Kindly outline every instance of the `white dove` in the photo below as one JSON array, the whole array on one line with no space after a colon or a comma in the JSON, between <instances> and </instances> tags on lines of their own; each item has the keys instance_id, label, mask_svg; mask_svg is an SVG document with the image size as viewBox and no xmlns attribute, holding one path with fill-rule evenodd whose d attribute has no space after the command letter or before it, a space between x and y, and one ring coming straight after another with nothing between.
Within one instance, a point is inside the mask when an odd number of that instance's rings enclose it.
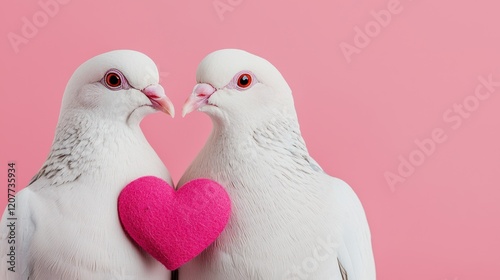
<instances>
[{"instance_id":1,"label":"white dove","mask_svg":"<svg viewBox=\"0 0 500 280\"><path fill-rule=\"evenodd\" d=\"M213 122L213 130L206 144L179 182L179 186L194 178L207 177L219 182L225 187L232 201L232 215L226 228L217 240L201 254L179 269L179 280L295 279L334 280L338 279L361 280L371 280L376 279L370 232L363 208L358 198L348 184L325 173L311 157L308 152L300 131L290 88L278 70L266 60L241 50L227 49L211 53L200 63L196 75L198 83L183 108L183 115L197 109L209 115Z\"/></svg>"},{"instance_id":2,"label":"white dove","mask_svg":"<svg viewBox=\"0 0 500 280\"><path fill-rule=\"evenodd\" d=\"M141 280L145 279L158 280L170 279L170 272L161 264L131 242L121 227L117 211L117 197L125 185L140 176L153 175L172 182L168 171L143 134L139 125L144 116L157 111L162 111L174 116L174 109L159 82L158 70L150 58L139 52L127 50L119 50L98 55L85 62L75 71L66 87L54 140L48 158L41 169L28 186L17 194L14 214L4 211L0 229L1 279L58 280L78 279L83 280ZM11 260L7 255L11 249L6 237L12 237L7 227L12 221L7 218L15 218L15 258L15 263L7 263Z\"/></svg>"}]
</instances>

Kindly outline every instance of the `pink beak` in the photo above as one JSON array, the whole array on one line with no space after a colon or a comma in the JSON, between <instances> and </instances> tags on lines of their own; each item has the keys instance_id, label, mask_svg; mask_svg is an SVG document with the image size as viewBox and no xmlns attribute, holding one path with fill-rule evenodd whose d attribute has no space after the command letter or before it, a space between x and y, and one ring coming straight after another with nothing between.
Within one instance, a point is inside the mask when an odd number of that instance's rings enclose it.
<instances>
[{"instance_id":1,"label":"pink beak","mask_svg":"<svg viewBox=\"0 0 500 280\"><path fill-rule=\"evenodd\" d=\"M174 106L170 100L166 95L164 90L162 86L158 84L154 84L156 85L152 85L148 86L142 90L140 91L142 92L149 98L152 104L153 108L154 108L165 113L169 115L173 118L175 114Z\"/></svg>"},{"instance_id":2,"label":"pink beak","mask_svg":"<svg viewBox=\"0 0 500 280\"><path fill-rule=\"evenodd\" d=\"M183 107L182 114L183 118L187 114L195 110L199 109L208 104L208 100L211 96L211 95L215 93L216 89L209 84L203 83L198 83L194 88L192 94L188 98L185 103Z\"/></svg>"}]
</instances>

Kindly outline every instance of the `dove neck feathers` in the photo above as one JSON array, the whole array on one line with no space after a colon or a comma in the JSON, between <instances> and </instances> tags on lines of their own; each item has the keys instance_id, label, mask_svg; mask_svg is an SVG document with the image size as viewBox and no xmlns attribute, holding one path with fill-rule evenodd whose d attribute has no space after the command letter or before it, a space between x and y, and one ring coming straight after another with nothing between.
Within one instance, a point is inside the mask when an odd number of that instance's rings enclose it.
<instances>
[{"instance_id":1,"label":"dove neck feathers","mask_svg":"<svg viewBox=\"0 0 500 280\"><path fill-rule=\"evenodd\" d=\"M295 115L276 115L274 117L265 122L261 122L258 126L245 125L244 127L232 125L222 125L219 123L214 123L214 128L210 137L205 147L204 156L205 160L215 157L226 159L235 159L234 163L227 161L227 164L235 166L243 164L247 166L257 162L267 161L268 165L285 170L298 170L307 174L311 174L322 170L316 162L310 156L303 138L301 134L299 124ZM221 161L219 165L225 165Z\"/></svg>"},{"instance_id":2,"label":"dove neck feathers","mask_svg":"<svg viewBox=\"0 0 500 280\"><path fill-rule=\"evenodd\" d=\"M30 185L37 180L43 178L49 181L47 185L59 185L77 180L86 173L95 172L99 172L110 167L105 165L107 160L111 160L121 154L126 154L127 145L134 141L138 137L144 137L139 127L129 127L124 123L107 119L99 119L87 113L81 112L72 112L74 113L62 115L58 123L54 140L48 157L41 169L30 182Z\"/></svg>"}]
</instances>

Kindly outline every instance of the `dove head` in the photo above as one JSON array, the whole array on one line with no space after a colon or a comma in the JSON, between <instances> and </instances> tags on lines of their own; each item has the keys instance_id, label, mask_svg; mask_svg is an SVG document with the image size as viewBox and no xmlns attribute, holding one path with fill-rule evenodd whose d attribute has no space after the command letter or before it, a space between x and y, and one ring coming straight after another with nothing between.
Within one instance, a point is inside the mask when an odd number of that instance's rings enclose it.
<instances>
[{"instance_id":1,"label":"dove head","mask_svg":"<svg viewBox=\"0 0 500 280\"><path fill-rule=\"evenodd\" d=\"M183 108L183 116L195 110L199 110L208 114L216 124L226 125L230 123L234 124L257 125L279 114L287 114L294 116L295 112L291 90L279 71L267 60L247 52L235 49L222 49L214 52L206 56L199 65L196 75L197 83Z\"/></svg>"},{"instance_id":2,"label":"dove head","mask_svg":"<svg viewBox=\"0 0 500 280\"><path fill-rule=\"evenodd\" d=\"M174 109L172 104L165 94L163 87L159 83L159 75L155 63L147 56L137 51L125 50L116 50L93 57L77 68L67 85L62 102L61 117L70 114L80 114L87 113L98 118L105 118L122 121L128 124L138 124L145 115L158 111L162 111L174 117Z\"/></svg>"}]
</instances>

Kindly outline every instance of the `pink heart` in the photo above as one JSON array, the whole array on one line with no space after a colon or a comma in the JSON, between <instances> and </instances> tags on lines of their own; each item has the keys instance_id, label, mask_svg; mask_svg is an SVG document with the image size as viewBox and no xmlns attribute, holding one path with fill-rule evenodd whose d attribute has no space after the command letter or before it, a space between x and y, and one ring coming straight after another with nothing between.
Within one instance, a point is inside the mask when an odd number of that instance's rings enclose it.
<instances>
[{"instance_id":1,"label":"pink heart","mask_svg":"<svg viewBox=\"0 0 500 280\"><path fill-rule=\"evenodd\" d=\"M176 191L165 181L156 177L148 176L139 178L126 186L119 195L118 202L118 212L123 227L130 237L141 247L164 265L170 270L174 270L198 255L218 237L225 227L229 219L231 208L230 198L224 188L214 181L207 179L197 179L187 183Z\"/></svg>"}]
</instances>

